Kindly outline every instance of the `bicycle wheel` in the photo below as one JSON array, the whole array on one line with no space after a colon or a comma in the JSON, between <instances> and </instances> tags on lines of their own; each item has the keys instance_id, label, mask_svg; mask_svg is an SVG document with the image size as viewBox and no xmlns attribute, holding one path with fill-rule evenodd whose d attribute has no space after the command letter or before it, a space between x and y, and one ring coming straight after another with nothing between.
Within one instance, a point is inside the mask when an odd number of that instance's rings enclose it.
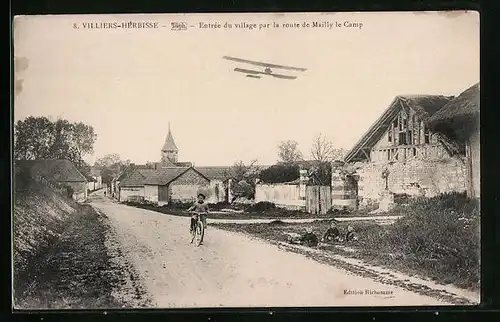
<instances>
[{"instance_id":1,"label":"bicycle wheel","mask_svg":"<svg viewBox=\"0 0 500 322\"><path fill-rule=\"evenodd\" d=\"M193 243L194 239L195 241L196 233L196 228L191 230L190 231L191 238L190 243Z\"/></svg>"},{"instance_id":2,"label":"bicycle wheel","mask_svg":"<svg viewBox=\"0 0 500 322\"><path fill-rule=\"evenodd\" d=\"M202 222L200 221L198 221L196 227L196 244L198 247L201 243L203 239L204 233L204 226Z\"/></svg>"}]
</instances>

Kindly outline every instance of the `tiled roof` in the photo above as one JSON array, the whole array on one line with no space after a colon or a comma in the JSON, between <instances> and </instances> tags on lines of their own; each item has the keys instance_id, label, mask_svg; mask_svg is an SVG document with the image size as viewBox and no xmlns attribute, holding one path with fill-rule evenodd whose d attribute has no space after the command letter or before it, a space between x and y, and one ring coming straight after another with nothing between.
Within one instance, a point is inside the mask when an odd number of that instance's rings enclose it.
<instances>
[{"instance_id":1,"label":"tiled roof","mask_svg":"<svg viewBox=\"0 0 500 322\"><path fill-rule=\"evenodd\" d=\"M18 160L15 162L15 166L21 168L28 168L33 176L38 174L43 176L50 180L58 182L85 182L87 181L85 177L70 161L62 159L46 159L42 160Z\"/></svg>"},{"instance_id":2,"label":"tiled roof","mask_svg":"<svg viewBox=\"0 0 500 322\"><path fill-rule=\"evenodd\" d=\"M172 167L170 168L163 168L155 170L152 172L148 173L145 182L145 184L159 185L163 185L167 184L191 168L187 167Z\"/></svg>"},{"instance_id":3,"label":"tiled roof","mask_svg":"<svg viewBox=\"0 0 500 322\"><path fill-rule=\"evenodd\" d=\"M180 176L184 173L191 169L198 172L203 176L210 180L207 176L196 168L190 167L167 167L169 168L153 169L136 169L133 171L121 181L120 185L126 187L135 187L145 185L165 185L169 183Z\"/></svg>"},{"instance_id":4,"label":"tiled roof","mask_svg":"<svg viewBox=\"0 0 500 322\"><path fill-rule=\"evenodd\" d=\"M232 171L232 167L228 166L215 166L211 167L196 167L195 169L197 170L210 180L226 180L231 178Z\"/></svg>"}]
</instances>

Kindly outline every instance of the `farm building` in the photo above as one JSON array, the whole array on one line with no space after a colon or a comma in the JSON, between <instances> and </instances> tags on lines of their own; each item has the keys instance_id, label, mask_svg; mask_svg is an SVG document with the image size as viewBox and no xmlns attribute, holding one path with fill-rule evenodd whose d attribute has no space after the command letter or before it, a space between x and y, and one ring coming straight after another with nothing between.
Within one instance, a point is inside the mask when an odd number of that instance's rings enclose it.
<instances>
[{"instance_id":1,"label":"farm building","mask_svg":"<svg viewBox=\"0 0 500 322\"><path fill-rule=\"evenodd\" d=\"M453 97L434 95L412 95L410 96L397 96L381 116L368 130L347 154L344 161L356 170L348 174L342 171L346 167L338 167L332 176L332 203L337 204L341 201L350 201L350 205L378 200L381 194L388 191L394 194L433 196L442 193L457 191L465 191L467 187L467 170L465 152L453 137L445 134L440 128L431 126L429 122L433 116L441 114L440 111L453 102Z\"/></svg>"},{"instance_id":2,"label":"farm building","mask_svg":"<svg viewBox=\"0 0 500 322\"><path fill-rule=\"evenodd\" d=\"M447 104L430 118L429 125L433 130L438 131L448 138L449 141L458 142L457 151L465 151L467 180L466 181L466 187L469 196L479 198L480 196L480 93L480 84L478 83L466 90Z\"/></svg>"},{"instance_id":3,"label":"farm building","mask_svg":"<svg viewBox=\"0 0 500 322\"><path fill-rule=\"evenodd\" d=\"M72 198L78 201L86 200L87 196L87 179L70 161L61 159L44 159L42 160L17 160L15 163L15 167L16 171L25 171L29 173L30 177L38 181L48 182L54 184L65 187L70 187L73 192Z\"/></svg>"},{"instance_id":4,"label":"farm building","mask_svg":"<svg viewBox=\"0 0 500 322\"><path fill-rule=\"evenodd\" d=\"M114 186L118 192L117 196L120 201L133 200L145 200L163 205L172 202L187 202L195 200L198 192L204 192L207 196L207 202L214 203L227 201L230 194L229 189L230 175L231 167L193 167L191 162L178 162L178 155L179 150L175 143L169 126L169 130L165 142L161 150L161 161L144 165L133 165L132 169L116 178Z\"/></svg>"},{"instance_id":5,"label":"farm building","mask_svg":"<svg viewBox=\"0 0 500 322\"><path fill-rule=\"evenodd\" d=\"M93 185L92 189L90 189L91 191L101 189L102 187L102 180L101 171L102 170L93 168L90 170L90 174L94 181L93 180Z\"/></svg>"},{"instance_id":6,"label":"farm building","mask_svg":"<svg viewBox=\"0 0 500 322\"><path fill-rule=\"evenodd\" d=\"M120 201L133 200L145 200L163 205L172 202L185 202L194 201L198 192L208 190L211 181L195 169L191 167L171 167L173 168L151 169L136 169L120 182Z\"/></svg>"}]
</instances>

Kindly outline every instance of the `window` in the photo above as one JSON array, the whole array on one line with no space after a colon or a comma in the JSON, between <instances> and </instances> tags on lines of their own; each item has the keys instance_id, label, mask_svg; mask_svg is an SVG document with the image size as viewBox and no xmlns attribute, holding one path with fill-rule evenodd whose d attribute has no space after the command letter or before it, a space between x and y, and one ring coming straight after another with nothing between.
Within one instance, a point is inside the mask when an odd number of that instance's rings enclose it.
<instances>
[{"instance_id":1,"label":"window","mask_svg":"<svg viewBox=\"0 0 500 322\"><path fill-rule=\"evenodd\" d=\"M389 129L388 134L388 142L392 142L392 129Z\"/></svg>"},{"instance_id":2,"label":"window","mask_svg":"<svg viewBox=\"0 0 500 322\"><path fill-rule=\"evenodd\" d=\"M403 133L399 133L399 145L407 145L407 137L406 132L401 132Z\"/></svg>"},{"instance_id":3,"label":"window","mask_svg":"<svg viewBox=\"0 0 500 322\"><path fill-rule=\"evenodd\" d=\"M387 160L390 161L391 157L391 150L387 150Z\"/></svg>"},{"instance_id":4,"label":"window","mask_svg":"<svg viewBox=\"0 0 500 322\"><path fill-rule=\"evenodd\" d=\"M412 155L415 157L417 155L417 151L416 148L412 148Z\"/></svg>"}]
</instances>

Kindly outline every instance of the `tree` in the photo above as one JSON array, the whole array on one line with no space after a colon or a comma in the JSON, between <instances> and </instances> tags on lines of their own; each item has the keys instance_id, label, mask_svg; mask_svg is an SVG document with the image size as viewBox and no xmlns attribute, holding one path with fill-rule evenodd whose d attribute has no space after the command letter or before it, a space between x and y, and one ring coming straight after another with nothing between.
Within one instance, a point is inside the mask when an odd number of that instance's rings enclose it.
<instances>
[{"instance_id":1,"label":"tree","mask_svg":"<svg viewBox=\"0 0 500 322\"><path fill-rule=\"evenodd\" d=\"M92 126L87 125L81 122L73 123L63 119L59 119L54 122L45 117L34 117L30 116L23 120L19 120L15 125L14 155L16 159L24 160L43 159L67 159L81 169L85 164L82 158L86 155L93 153L93 146L97 137Z\"/></svg>"},{"instance_id":2,"label":"tree","mask_svg":"<svg viewBox=\"0 0 500 322\"><path fill-rule=\"evenodd\" d=\"M108 185L110 185L114 177L115 177L126 171L130 170L133 166L129 160L121 160L119 154L113 153L112 154L108 154L103 157L99 158L95 161L94 166L95 167L101 170L102 182Z\"/></svg>"},{"instance_id":3,"label":"tree","mask_svg":"<svg viewBox=\"0 0 500 322\"><path fill-rule=\"evenodd\" d=\"M105 168L110 167L114 164L118 163L121 161L119 155L115 153L111 154L108 154L103 157L97 159L94 164L94 167L101 169L101 170Z\"/></svg>"},{"instance_id":4,"label":"tree","mask_svg":"<svg viewBox=\"0 0 500 322\"><path fill-rule=\"evenodd\" d=\"M320 133L314 140L311 150L311 155L314 160L321 162L332 162L336 160L341 160L346 152L342 149L336 149L333 144L326 136Z\"/></svg>"},{"instance_id":5,"label":"tree","mask_svg":"<svg viewBox=\"0 0 500 322\"><path fill-rule=\"evenodd\" d=\"M234 184L232 186L232 192L235 197L245 197L250 199L254 197L255 191L255 182L259 175L259 169L257 165L257 160L252 160L249 164L245 164L242 160L235 162L230 171L229 176L234 180Z\"/></svg>"},{"instance_id":6,"label":"tree","mask_svg":"<svg viewBox=\"0 0 500 322\"><path fill-rule=\"evenodd\" d=\"M87 125L81 122L72 124L72 145L71 149L75 155L75 159L82 160L83 155L88 155L94 153L93 148L95 141L97 137L92 126Z\"/></svg>"},{"instance_id":7,"label":"tree","mask_svg":"<svg viewBox=\"0 0 500 322\"><path fill-rule=\"evenodd\" d=\"M311 155L314 160L321 162L332 162L338 160L342 160L344 156L346 151L341 148L335 148L333 144L326 136L320 133L314 140L311 150Z\"/></svg>"},{"instance_id":8,"label":"tree","mask_svg":"<svg viewBox=\"0 0 500 322\"><path fill-rule=\"evenodd\" d=\"M291 140L287 140L289 141L281 141L278 146L278 155L280 160L285 163L292 163L303 160L302 154L298 148L298 142Z\"/></svg>"},{"instance_id":9,"label":"tree","mask_svg":"<svg viewBox=\"0 0 500 322\"><path fill-rule=\"evenodd\" d=\"M300 168L298 164L292 163L285 163L281 164L277 164L270 167L264 170L260 174L260 178L263 182L268 183L282 183L289 182L295 180L299 178L299 172Z\"/></svg>"},{"instance_id":10,"label":"tree","mask_svg":"<svg viewBox=\"0 0 500 322\"><path fill-rule=\"evenodd\" d=\"M20 120L15 124L14 131L14 157L19 160L29 160L51 158L51 148L55 140L54 125L47 117L33 117L29 116L24 120Z\"/></svg>"}]
</instances>

